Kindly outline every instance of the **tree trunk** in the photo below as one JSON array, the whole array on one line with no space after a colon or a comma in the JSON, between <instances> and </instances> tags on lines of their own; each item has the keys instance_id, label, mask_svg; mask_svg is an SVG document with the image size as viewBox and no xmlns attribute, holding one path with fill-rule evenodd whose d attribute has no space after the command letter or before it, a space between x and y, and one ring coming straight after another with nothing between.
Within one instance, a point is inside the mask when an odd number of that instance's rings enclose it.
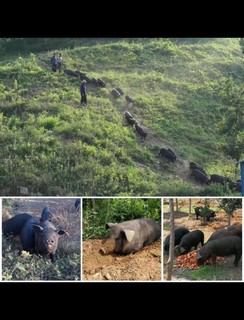
<instances>
[{"instance_id":1,"label":"tree trunk","mask_svg":"<svg viewBox=\"0 0 244 320\"><path fill-rule=\"evenodd\" d=\"M175 202L176 200L176 212L179 212L179 208L178 199L176 198Z\"/></svg>"},{"instance_id":2,"label":"tree trunk","mask_svg":"<svg viewBox=\"0 0 244 320\"><path fill-rule=\"evenodd\" d=\"M233 213L234 212L228 212L228 226L230 226L231 221L231 217Z\"/></svg>"},{"instance_id":3,"label":"tree trunk","mask_svg":"<svg viewBox=\"0 0 244 320\"><path fill-rule=\"evenodd\" d=\"M189 216L191 216L191 197L189 200Z\"/></svg>"},{"instance_id":4,"label":"tree trunk","mask_svg":"<svg viewBox=\"0 0 244 320\"><path fill-rule=\"evenodd\" d=\"M173 268L174 250L175 237L174 228L174 212L173 199L169 199L170 209L170 237L169 252L169 256L168 260L166 264L166 280L170 282L171 278Z\"/></svg>"}]
</instances>

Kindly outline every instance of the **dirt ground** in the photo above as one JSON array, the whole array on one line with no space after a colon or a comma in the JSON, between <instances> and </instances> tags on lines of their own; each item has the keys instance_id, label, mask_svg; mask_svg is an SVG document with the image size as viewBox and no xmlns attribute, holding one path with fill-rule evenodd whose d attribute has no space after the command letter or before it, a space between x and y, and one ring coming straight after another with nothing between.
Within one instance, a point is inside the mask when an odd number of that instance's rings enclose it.
<instances>
[{"instance_id":1,"label":"dirt ground","mask_svg":"<svg viewBox=\"0 0 244 320\"><path fill-rule=\"evenodd\" d=\"M114 244L114 240L108 240L104 243L98 239L90 240L83 241L83 280L95 281L110 280L122 280L153 281L161 281L161 239L154 243L133 254L124 256L113 253Z\"/></svg>"},{"instance_id":2,"label":"dirt ground","mask_svg":"<svg viewBox=\"0 0 244 320\"><path fill-rule=\"evenodd\" d=\"M40 216L42 211L44 207L48 207L51 212L52 212L54 216L59 212L65 210L71 212L75 212L74 203L76 199L70 198L33 198L12 198L10 199L3 199L3 220L5 220L5 213L7 216L7 210L11 217L12 216L21 213L27 213L32 214L35 216ZM8 204L8 200L11 200L11 203ZM6 218L9 219L9 217Z\"/></svg>"},{"instance_id":3,"label":"dirt ground","mask_svg":"<svg viewBox=\"0 0 244 320\"><path fill-rule=\"evenodd\" d=\"M227 215L224 211L220 210L216 212L216 217L210 219L212 220L205 225L203 223L202 218L196 219L194 211L192 213L191 217L189 217L189 213L182 210L182 212L175 212L175 228L184 227L190 230L190 231L198 229L202 230L204 234L204 244L213 232L228 225ZM221 261L217 262L217 266L220 266L228 272L229 277L222 280L242 280L242 258L240 261L237 268L233 267L234 255L226 257ZM169 233L169 219L170 215L168 207L164 206L164 217L163 224L164 226L163 235L164 240ZM177 281L189 281L189 280L181 276L182 268L178 268L176 263L174 260L173 275L172 280ZM231 219L231 224L242 225L242 209L237 209L234 213ZM164 268L163 272L165 276L165 266L168 259L168 255L164 254ZM196 205L200 205L196 201ZM209 207L212 208L212 206Z\"/></svg>"}]
</instances>

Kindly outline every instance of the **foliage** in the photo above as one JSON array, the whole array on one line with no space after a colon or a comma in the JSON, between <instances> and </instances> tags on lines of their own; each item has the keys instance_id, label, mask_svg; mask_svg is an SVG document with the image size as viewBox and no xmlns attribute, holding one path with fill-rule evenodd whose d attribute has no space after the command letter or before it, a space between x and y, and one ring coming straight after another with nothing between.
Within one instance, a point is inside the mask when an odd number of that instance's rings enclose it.
<instances>
[{"instance_id":1,"label":"foliage","mask_svg":"<svg viewBox=\"0 0 244 320\"><path fill-rule=\"evenodd\" d=\"M58 280L75 281L80 280L80 255L73 253L69 255L69 257L59 259L54 263L48 260L36 255L31 255L23 250L20 256L14 252L9 252L5 253L4 260L4 264L2 278L3 281L9 281L30 280L37 281L35 280L49 281Z\"/></svg>"},{"instance_id":2,"label":"foliage","mask_svg":"<svg viewBox=\"0 0 244 320\"><path fill-rule=\"evenodd\" d=\"M228 216L228 223L230 226L230 218L234 211L239 208L242 208L242 199L240 198L220 198L222 199L218 199L219 204L219 208L223 209L227 214Z\"/></svg>"},{"instance_id":3,"label":"foliage","mask_svg":"<svg viewBox=\"0 0 244 320\"><path fill-rule=\"evenodd\" d=\"M92 238L104 238L106 234L105 224L111 222L118 223L127 220L135 219L139 218L148 217L154 219L160 223L161 219L161 198L142 199L144 198L115 198L113 199L83 199L83 238L84 240Z\"/></svg>"},{"instance_id":4,"label":"foliage","mask_svg":"<svg viewBox=\"0 0 244 320\"><path fill-rule=\"evenodd\" d=\"M224 113L221 125L220 126L220 131L223 135L223 142L222 147L224 151L238 162L240 160L244 147L244 133L243 129L244 125L244 114L243 110L244 100L244 86L235 84L232 78L227 78L229 79L224 80L222 84L221 95L224 101L227 105L226 110L222 113Z\"/></svg>"}]
</instances>

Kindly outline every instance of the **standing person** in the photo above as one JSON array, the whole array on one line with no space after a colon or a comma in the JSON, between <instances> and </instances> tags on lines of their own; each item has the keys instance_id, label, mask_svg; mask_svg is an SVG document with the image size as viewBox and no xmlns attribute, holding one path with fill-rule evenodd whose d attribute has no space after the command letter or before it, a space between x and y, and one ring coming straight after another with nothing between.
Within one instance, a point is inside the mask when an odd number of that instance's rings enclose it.
<instances>
[{"instance_id":1,"label":"standing person","mask_svg":"<svg viewBox=\"0 0 244 320\"><path fill-rule=\"evenodd\" d=\"M81 104L83 104L87 105L87 81L85 80L84 79L81 83L80 87L81 99Z\"/></svg>"},{"instance_id":2,"label":"standing person","mask_svg":"<svg viewBox=\"0 0 244 320\"><path fill-rule=\"evenodd\" d=\"M57 64L59 72L60 73L61 72L61 68L63 60L62 54L60 52L59 55L57 59Z\"/></svg>"},{"instance_id":3,"label":"standing person","mask_svg":"<svg viewBox=\"0 0 244 320\"><path fill-rule=\"evenodd\" d=\"M56 53L54 53L51 59L51 61L52 71L55 72L57 71L57 65L58 67L57 62L57 58Z\"/></svg>"}]
</instances>

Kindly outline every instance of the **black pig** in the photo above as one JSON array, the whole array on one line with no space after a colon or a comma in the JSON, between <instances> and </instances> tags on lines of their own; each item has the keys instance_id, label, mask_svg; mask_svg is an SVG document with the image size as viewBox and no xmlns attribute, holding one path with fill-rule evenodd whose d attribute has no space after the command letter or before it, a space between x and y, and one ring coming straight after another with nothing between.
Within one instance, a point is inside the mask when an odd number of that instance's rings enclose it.
<instances>
[{"instance_id":1,"label":"black pig","mask_svg":"<svg viewBox=\"0 0 244 320\"><path fill-rule=\"evenodd\" d=\"M196 217L197 220L199 216L204 217L203 210L204 212L204 207L195 207L195 211ZM207 216L206 214L207 221L210 221L211 216L212 218L216 216L215 212L213 210L206 208L206 210Z\"/></svg>"},{"instance_id":2,"label":"black pig","mask_svg":"<svg viewBox=\"0 0 244 320\"><path fill-rule=\"evenodd\" d=\"M33 225L36 224L38 224L40 220L38 218L34 217L31 216L26 222L21 229L20 234L20 238L22 246L22 249L26 251L31 253L35 253L35 234L33 229Z\"/></svg>"},{"instance_id":3,"label":"black pig","mask_svg":"<svg viewBox=\"0 0 244 320\"><path fill-rule=\"evenodd\" d=\"M180 228L175 229L175 244L174 244L175 246L179 244L182 238L185 234L189 233L189 230L185 228L182 227ZM164 241L164 249L167 254L169 251L170 235L169 235L167 236L166 237Z\"/></svg>"},{"instance_id":4,"label":"black pig","mask_svg":"<svg viewBox=\"0 0 244 320\"><path fill-rule=\"evenodd\" d=\"M214 240L225 237L230 236L237 236L241 238L242 238L242 231L241 227L236 226L234 225L230 225L230 226L223 228L220 229L214 232L210 237L207 242L207 243Z\"/></svg>"},{"instance_id":5,"label":"black pig","mask_svg":"<svg viewBox=\"0 0 244 320\"><path fill-rule=\"evenodd\" d=\"M159 239L161 235L161 229L159 225L155 220L148 218L141 218L143 219L138 219L126 221L117 224L111 223L106 224L106 229L109 229L109 238L115 239L115 246L114 253L127 254L134 253L139 250L155 241Z\"/></svg>"},{"instance_id":6,"label":"black pig","mask_svg":"<svg viewBox=\"0 0 244 320\"><path fill-rule=\"evenodd\" d=\"M181 240L179 245L175 248L175 251L176 255L181 255L190 252L192 247L195 247L196 250L198 245L200 242L203 247L204 243L204 235L202 231L200 230L195 230L193 231L192 231L183 236Z\"/></svg>"},{"instance_id":7,"label":"black pig","mask_svg":"<svg viewBox=\"0 0 244 320\"><path fill-rule=\"evenodd\" d=\"M55 260L55 254L58 244L59 236L64 234L66 232L62 230L57 230L54 225L50 222L49 221L45 221L42 223L33 225L33 229L35 236L35 253L50 257L51 261L54 262Z\"/></svg>"},{"instance_id":8,"label":"black pig","mask_svg":"<svg viewBox=\"0 0 244 320\"><path fill-rule=\"evenodd\" d=\"M231 255L235 255L234 265L237 267L239 261L242 255L242 241L240 237L234 236L228 236L226 237L214 240L205 244L202 248L200 248L197 254L196 259L198 265L203 265L205 261L207 261L211 257L213 262L215 265L217 256L221 256L222 257Z\"/></svg>"},{"instance_id":9,"label":"black pig","mask_svg":"<svg viewBox=\"0 0 244 320\"><path fill-rule=\"evenodd\" d=\"M23 226L26 222L26 221L32 217L31 215L26 213L22 213L15 216L8 220L3 222L2 225L2 229L4 237L5 236L11 235L11 234L15 236L16 235L20 234L20 232Z\"/></svg>"}]
</instances>

